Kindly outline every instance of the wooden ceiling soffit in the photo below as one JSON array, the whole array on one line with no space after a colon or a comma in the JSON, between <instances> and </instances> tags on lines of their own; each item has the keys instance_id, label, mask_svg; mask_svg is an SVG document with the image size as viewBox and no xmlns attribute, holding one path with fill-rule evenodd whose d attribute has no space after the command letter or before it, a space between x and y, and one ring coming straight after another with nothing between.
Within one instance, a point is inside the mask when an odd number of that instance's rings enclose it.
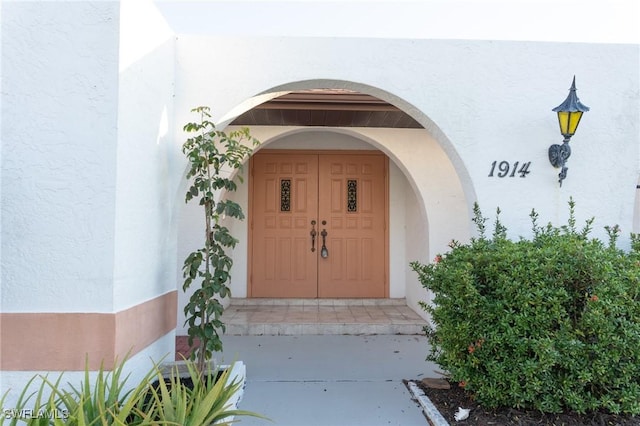
<instances>
[{"instance_id":1,"label":"wooden ceiling soffit","mask_svg":"<svg viewBox=\"0 0 640 426\"><path fill-rule=\"evenodd\" d=\"M422 126L411 117L393 105L374 97L358 93L326 93L310 91L306 92L294 92L271 100L260 105L236 118L231 124L247 126L256 125L283 126L316 126L339 127L371 127L394 128L422 128Z\"/></svg>"}]
</instances>

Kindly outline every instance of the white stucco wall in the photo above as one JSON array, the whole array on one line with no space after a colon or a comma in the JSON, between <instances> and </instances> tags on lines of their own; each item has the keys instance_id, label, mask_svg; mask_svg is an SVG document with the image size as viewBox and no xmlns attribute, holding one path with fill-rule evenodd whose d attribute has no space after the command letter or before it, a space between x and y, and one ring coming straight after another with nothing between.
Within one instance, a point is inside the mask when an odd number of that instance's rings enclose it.
<instances>
[{"instance_id":1,"label":"white stucco wall","mask_svg":"<svg viewBox=\"0 0 640 426\"><path fill-rule=\"evenodd\" d=\"M3 33L0 28L0 113L1 114L5 111L1 109L2 107L2 93L4 93L3 88L2 67L4 56L2 53L3 43L2 41ZM3 133L2 130L3 126L2 122L1 115L0 116L0 200L4 199L3 198L2 193L2 176L1 165L3 164L2 159L2 137ZM0 206L0 265L2 265L2 209ZM2 302L3 274L0 266L0 311L2 308ZM2 21L3 9L0 4L0 24Z\"/></svg>"},{"instance_id":2,"label":"white stucco wall","mask_svg":"<svg viewBox=\"0 0 640 426\"><path fill-rule=\"evenodd\" d=\"M221 118L258 94L308 88L330 87L352 89L371 94L399 106L419 121L443 149L458 174L468 203L477 200L488 216L501 206L504 221L513 236L530 234L529 213L533 207L538 209L542 221L562 222L567 217L567 201L571 195L576 200L579 221L596 215L594 235L603 236L602 225L618 223L629 229L633 216L634 188L639 167L638 116L638 45L490 41L299 38L231 38L180 36L178 40L178 67L176 85L176 120L185 122L185 111L196 104L212 105L214 117ZM558 171L549 164L547 152L549 145L561 142L556 117L551 110L566 98L574 73L577 77L578 96L590 108L572 141L573 153L568 163L569 173L561 189L557 182ZM488 178L492 161L531 162L527 178ZM213 67L215 57L223 57L230 67ZM430 248L437 251L445 247L441 245Z\"/></svg>"},{"instance_id":3,"label":"white stucco wall","mask_svg":"<svg viewBox=\"0 0 640 426\"><path fill-rule=\"evenodd\" d=\"M174 73L174 36L151 1L125 2L54 2L2 2L2 115L1 221L2 274L1 312L64 312L115 313L175 290L176 195L185 167L173 138L172 106ZM135 354L127 366L134 382L155 361L175 352L173 331ZM3 371L0 376L0 394L13 387L5 403L10 407L23 385L36 371ZM65 378L71 381L81 378L81 373L66 373Z\"/></svg>"},{"instance_id":4,"label":"white stucco wall","mask_svg":"<svg viewBox=\"0 0 640 426\"><path fill-rule=\"evenodd\" d=\"M183 176L185 164L180 151L180 144L174 140L175 124L173 120L174 68L175 37L151 2L141 0L136 2L122 2L120 17L120 62L118 102L118 129L115 211L114 272L113 290L115 311L120 311L176 289L174 278L176 265L176 206L180 201L176 194Z\"/></svg>"},{"instance_id":5,"label":"white stucco wall","mask_svg":"<svg viewBox=\"0 0 640 426\"><path fill-rule=\"evenodd\" d=\"M117 2L97 2L54 4L50 2L8 2L3 4L3 55L12 59L3 66L3 84L10 89L3 95L3 143L2 174L3 246L12 248L3 259L3 288L2 309L6 312L116 312L175 289L175 212L176 194L184 168L178 145L174 144L172 113L174 57L174 36L150 1L124 4L122 10ZM145 37L139 38L141 28Z\"/></svg>"},{"instance_id":6,"label":"white stucco wall","mask_svg":"<svg viewBox=\"0 0 640 426\"><path fill-rule=\"evenodd\" d=\"M75 2L62 5L51 2L3 2L2 7L2 181L2 292L1 311L6 312L111 312L113 300L112 292L116 162L118 88L118 4L111 2Z\"/></svg>"}]
</instances>

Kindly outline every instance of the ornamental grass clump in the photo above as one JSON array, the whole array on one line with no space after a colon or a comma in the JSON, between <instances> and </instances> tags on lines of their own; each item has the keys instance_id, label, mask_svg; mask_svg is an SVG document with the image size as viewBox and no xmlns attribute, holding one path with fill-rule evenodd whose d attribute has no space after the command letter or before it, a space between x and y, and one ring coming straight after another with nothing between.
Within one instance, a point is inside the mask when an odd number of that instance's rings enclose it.
<instances>
[{"instance_id":1,"label":"ornamental grass clump","mask_svg":"<svg viewBox=\"0 0 640 426\"><path fill-rule=\"evenodd\" d=\"M609 238L608 244L589 236L593 220L589 220L581 230L575 229L574 200L570 200L568 225L539 227L535 210L531 212L533 239L508 240L505 227L500 223L498 209L493 234L488 238L485 226L487 220L476 204L474 220L480 235L467 244L452 242L449 253L438 255L432 264L411 263L424 287L434 293L433 304L422 303L422 308L431 315L433 326L425 328L431 348L428 359L434 361L450 374L450 379L469 392L485 407L508 407L534 409L546 412L572 411L582 413L604 410L616 414L640 415L640 236L632 234L630 251L616 249L619 227L606 227Z\"/></svg>"},{"instance_id":2,"label":"ornamental grass clump","mask_svg":"<svg viewBox=\"0 0 640 426\"><path fill-rule=\"evenodd\" d=\"M106 371L103 366L94 376L90 371L88 361L85 367L84 378L78 387L62 381L63 373L54 382L44 375L35 375L27 382L13 408L4 408L7 392L0 397L0 408L4 406L0 420L0 425L53 426L111 426L115 425L140 426L174 425L178 426L205 426L210 425L227 426L239 421L239 417L251 416L268 420L268 418L253 412L237 409L243 382L239 377L233 375L233 364L225 369L199 370L195 361L185 360L188 375L181 376L177 365L167 372L159 365L154 366L135 386L127 384L129 376L123 374L128 355L123 361L116 360L112 371Z\"/></svg>"}]
</instances>

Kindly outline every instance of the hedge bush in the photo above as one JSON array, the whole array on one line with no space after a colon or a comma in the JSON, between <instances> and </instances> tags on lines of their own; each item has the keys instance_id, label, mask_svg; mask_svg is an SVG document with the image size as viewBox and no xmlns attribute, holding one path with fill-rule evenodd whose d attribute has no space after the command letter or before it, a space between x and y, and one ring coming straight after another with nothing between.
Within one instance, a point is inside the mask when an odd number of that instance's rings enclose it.
<instances>
[{"instance_id":1,"label":"hedge bush","mask_svg":"<svg viewBox=\"0 0 640 426\"><path fill-rule=\"evenodd\" d=\"M631 251L622 251L615 247L620 231L617 226L607 228L609 244L590 237L592 218L579 231L575 226L575 203L570 200L568 225L539 227L535 210L531 212L533 232L531 239L509 240L497 212L493 235L486 236L486 220L476 204L474 210L479 236L466 245L453 241L447 254L437 255L431 264L411 263L424 287L434 293L433 304L422 303L422 307L431 315L433 325L425 328L431 348L428 359L434 361L450 374L450 379L474 395L478 402L488 407L532 408L545 412L573 411L581 413L603 410L613 413L640 414L640 237L631 234Z\"/></svg>"}]
</instances>

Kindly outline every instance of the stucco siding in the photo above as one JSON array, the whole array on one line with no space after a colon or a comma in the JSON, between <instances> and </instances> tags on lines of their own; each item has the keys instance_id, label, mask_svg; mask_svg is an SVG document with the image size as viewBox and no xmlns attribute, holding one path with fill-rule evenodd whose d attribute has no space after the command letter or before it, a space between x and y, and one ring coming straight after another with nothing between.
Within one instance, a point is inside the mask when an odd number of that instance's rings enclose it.
<instances>
[{"instance_id":1,"label":"stucco siding","mask_svg":"<svg viewBox=\"0 0 640 426\"><path fill-rule=\"evenodd\" d=\"M77 2L61 5L49 2L2 2L2 121L2 312L109 312L112 308L113 259L118 85L118 4L111 2Z\"/></svg>"},{"instance_id":2,"label":"stucco siding","mask_svg":"<svg viewBox=\"0 0 640 426\"><path fill-rule=\"evenodd\" d=\"M113 294L114 298L114 310L119 311L143 302L159 295L176 289L174 277L176 273L176 206L182 206L182 200L177 191L182 180L186 162L180 150L181 144L174 139L175 127L173 117L175 38L150 2L123 2L121 11L120 70L119 74L117 159Z\"/></svg>"},{"instance_id":3,"label":"stucco siding","mask_svg":"<svg viewBox=\"0 0 640 426\"><path fill-rule=\"evenodd\" d=\"M222 119L258 94L319 87L344 88L361 91L391 102L416 118L443 150L457 173L467 202L477 201L489 215L499 206L505 213L503 218L513 236L530 234L528 214L535 206L545 221L563 221L566 216L568 198L573 197L578 204L578 219L597 216L595 235L603 236L602 225L617 223L630 227L633 215L634 187L639 168L638 87L639 57L637 45L531 42L442 40L401 40L302 38L229 38L180 36L178 40L178 59L176 119L183 122L189 106L204 104L212 105L215 117ZM584 117L578 132L572 140L573 154L569 161L569 175L560 189L557 181L558 170L550 166L547 156L548 146L562 141L553 109L566 98L573 75L577 76L578 95L583 102L592 108ZM501 178L488 176L493 162L531 163L527 177ZM223 58L230 67L214 67L215 58Z\"/></svg>"}]
</instances>

